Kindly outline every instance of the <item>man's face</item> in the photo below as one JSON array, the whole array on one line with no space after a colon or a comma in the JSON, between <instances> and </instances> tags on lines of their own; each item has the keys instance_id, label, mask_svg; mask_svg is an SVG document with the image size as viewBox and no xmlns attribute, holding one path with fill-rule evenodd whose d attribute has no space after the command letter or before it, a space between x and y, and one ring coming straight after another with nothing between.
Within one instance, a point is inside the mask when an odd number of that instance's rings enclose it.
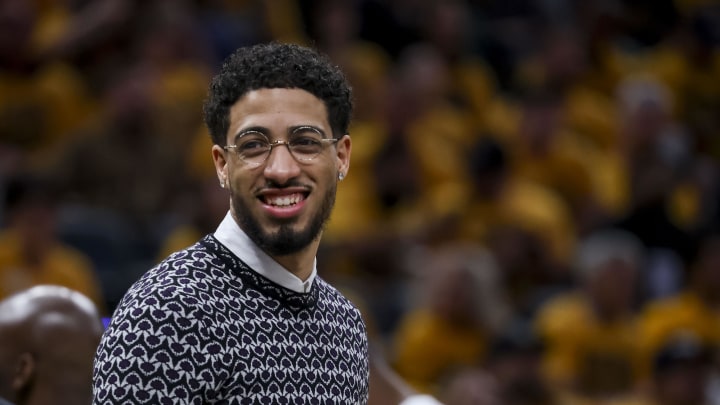
<instances>
[{"instance_id":1,"label":"man's face","mask_svg":"<svg viewBox=\"0 0 720 405\"><path fill-rule=\"evenodd\" d=\"M599 310L605 313L614 314L626 313L631 310L635 297L637 281L637 270L633 263L623 260L617 259L613 259L599 266L603 267L596 270L596 274L593 275L589 281L589 291L595 304Z\"/></svg>"},{"instance_id":2,"label":"man's face","mask_svg":"<svg viewBox=\"0 0 720 405\"><path fill-rule=\"evenodd\" d=\"M329 217L334 203L339 171L346 174L349 162L351 142L349 136L345 136L335 145L327 145L319 155L310 161L297 161L286 146L280 145L273 148L267 160L258 166L252 166L240 159L234 150L224 151L217 146L213 147L213 155L218 173L230 191L232 213L240 226L259 247L271 255L280 256L295 253L312 244L318 242L323 226ZM301 127L311 127L323 132L328 139L332 134L325 105L321 100L303 89L257 89L246 94L232 106L229 113L230 122L226 145L234 145L237 136L251 131L264 133L270 141L288 141L292 130Z\"/></svg>"}]
</instances>

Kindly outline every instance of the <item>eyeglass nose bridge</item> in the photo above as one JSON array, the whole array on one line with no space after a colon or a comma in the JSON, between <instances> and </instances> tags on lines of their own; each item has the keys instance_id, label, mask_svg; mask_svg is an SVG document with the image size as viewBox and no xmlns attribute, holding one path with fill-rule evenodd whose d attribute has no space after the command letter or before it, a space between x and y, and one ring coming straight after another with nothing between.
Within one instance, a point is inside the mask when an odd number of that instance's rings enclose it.
<instances>
[{"instance_id":1,"label":"eyeglass nose bridge","mask_svg":"<svg viewBox=\"0 0 720 405\"><path fill-rule=\"evenodd\" d=\"M286 146L289 153L291 157L297 161L305 161L308 159L302 159L297 157L290 146L290 142L280 139L276 140L268 143L268 149L262 162L261 163L267 161L272 153L273 149L277 146L282 146L282 145Z\"/></svg>"},{"instance_id":2,"label":"eyeglass nose bridge","mask_svg":"<svg viewBox=\"0 0 720 405\"><path fill-rule=\"evenodd\" d=\"M269 151L272 152L272 149L277 146L283 145L287 146L290 151L290 142L281 139L277 139L277 140L270 142L268 142L269 147Z\"/></svg>"}]
</instances>

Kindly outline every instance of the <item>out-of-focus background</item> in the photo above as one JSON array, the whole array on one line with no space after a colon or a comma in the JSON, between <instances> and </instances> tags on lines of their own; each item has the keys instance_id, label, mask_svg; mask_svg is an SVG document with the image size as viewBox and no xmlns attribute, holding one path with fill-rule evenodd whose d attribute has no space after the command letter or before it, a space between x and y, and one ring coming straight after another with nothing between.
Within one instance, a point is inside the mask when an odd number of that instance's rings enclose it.
<instances>
[{"instance_id":1,"label":"out-of-focus background","mask_svg":"<svg viewBox=\"0 0 720 405\"><path fill-rule=\"evenodd\" d=\"M582 403L685 404L720 403L720 382L714 349L720 341L720 6L714 0L257 0L1 0L0 11L0 298L36 284L62 284L87 294L109 315L133 280L168 254L191 244L213 230L227 210L227 194L218 186L200 110L210 78L236 47L272 40L313 45L326 53L346 71L355 91L352 164L347 178L339 186L336 207L319 252L319 273L351 296L364 311L376 348L396 371L418 390L435 394L447 403L567 404Z\"/></svg>"}]
</instances>

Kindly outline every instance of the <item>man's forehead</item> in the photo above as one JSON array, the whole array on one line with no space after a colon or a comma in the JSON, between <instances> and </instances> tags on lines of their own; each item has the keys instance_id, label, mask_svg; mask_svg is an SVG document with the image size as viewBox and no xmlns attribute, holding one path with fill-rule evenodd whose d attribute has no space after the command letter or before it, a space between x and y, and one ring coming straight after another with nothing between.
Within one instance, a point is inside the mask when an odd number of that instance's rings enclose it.
<instances>
[{"instance_id":1,"label":"man's forehead","mask_svg":"<svg viewBox=\"0 0 720 405\"><path fill-rule=\"evenodd\" d=\"M230 108L229 115L230 124L228 133L228 137L232 139L240 132L248 128L263 128L266 132L273 131L290 132L294 127L309 126L317 128L324 132L331 132L327 109L323 101L305 90L295 88L289 89L279 88L259 89L247 93L242 97Z\"/></svg>"},{"instance_id":2,"label":"man's forehead","mask_svg":"<svg viewBox=\"0 0 720 405\"><path fill-rule=\"evenodd\" d=\"M270 106L293 106L297 107L302 111L310 112L312 106L322 108L322 112L328 112L325 108L325 102L314 94L306 90L299 88L260 88L248 91L239 97L230 107L231 111L236 110L238 106L252 106L258 108L266 108Z\"/></svg>"}]
</instances>

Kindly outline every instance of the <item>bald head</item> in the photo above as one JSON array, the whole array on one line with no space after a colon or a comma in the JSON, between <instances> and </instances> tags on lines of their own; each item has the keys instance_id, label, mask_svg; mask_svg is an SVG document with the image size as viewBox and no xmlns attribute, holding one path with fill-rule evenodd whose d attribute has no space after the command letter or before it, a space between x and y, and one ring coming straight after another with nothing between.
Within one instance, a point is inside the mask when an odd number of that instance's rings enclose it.
<instances>
[{"instance_id":1,"label":"bald head","mask_svg":"<svg viewBox=\"0 0 720 405\"><path fill-rule=\"evenodd\" d=\"M99 314L94 304L84 295L66 288L57 286L37 286L11 296L0 302L0 397L8 398L18 404L47 403L63 397L63 403L89 403L91 398L91 382L93 357L103 329Z\"/></svg>"}]
</instances>

